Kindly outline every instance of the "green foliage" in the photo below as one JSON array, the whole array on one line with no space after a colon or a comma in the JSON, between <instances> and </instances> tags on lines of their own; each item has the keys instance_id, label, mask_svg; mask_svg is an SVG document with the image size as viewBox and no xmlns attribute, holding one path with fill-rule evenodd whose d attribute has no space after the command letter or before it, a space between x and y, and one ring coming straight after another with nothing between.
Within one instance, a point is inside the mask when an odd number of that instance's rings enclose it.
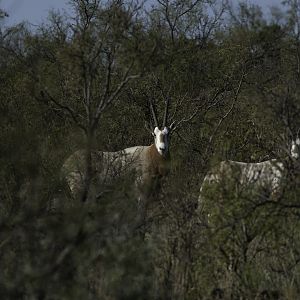
<instances>
[{"instance_id":1,"label":"green foliage","mask_svg":"<svg viewBox=\"0 0 300 300\"><path fill-rule=\"evenodd\" d=\"M296 299L300 296L299 258L299 166L287 158L286 136L295 137L300 127L299 74L299 36L297 32L297 7L294 1L287 1L288 9L278 23L265 19L259 8L242 3L236 11L223 5L223 1L160 1L146 12L139 4L116 1L91 1L71 0L69 16L53 12L47 22L35 30L23 24L10 28L0 27L0 167L0 294L2 299L215 299L222 294L225 299L264 299L268 296ZM143 126L152 119L147 102L152 99L161 118L167 97L171 98L170 117L178 126L171 139L172 168L168 177L162 179L160 192L148 203L146 221L139 224L140 207L133 190L134 176L126 176L104 187L99 199L85 203L76 203L62 178L61 167L68 156L78 149L116 151L135 145L150 145L152 138ZM286 170L280 191L275 198L253 184L246 187L236 180L236 176L225 176L219 184L207 186L200 203L198 198L202 181L210 166L227 159L249 162L257 162L275 157L283 159ZM0 8L0 20L6 15Z\"/></svg>"}]
</instances>

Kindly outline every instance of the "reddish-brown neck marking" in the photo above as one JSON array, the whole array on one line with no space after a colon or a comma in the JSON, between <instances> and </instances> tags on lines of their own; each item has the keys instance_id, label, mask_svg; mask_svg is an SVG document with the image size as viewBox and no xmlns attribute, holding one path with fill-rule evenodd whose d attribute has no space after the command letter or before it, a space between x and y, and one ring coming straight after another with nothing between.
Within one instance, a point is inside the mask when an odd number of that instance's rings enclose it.
<instances>
[{"instance_id":1,"label":"reddish-brown neck marking","mask_svg":"<svg viewBox=\"0 0 300 300\"><path fill-rule=\"evenodd\" d=\"M168 151L164 156L163 156L159 154L154 144L151 144L149 148L149 150L148 154L150 159L150 163L149 168L151 168L151 173L154 175L159 175L164 176L168 173L169 169L170 155Z\"/></svg>"}]
</instances>

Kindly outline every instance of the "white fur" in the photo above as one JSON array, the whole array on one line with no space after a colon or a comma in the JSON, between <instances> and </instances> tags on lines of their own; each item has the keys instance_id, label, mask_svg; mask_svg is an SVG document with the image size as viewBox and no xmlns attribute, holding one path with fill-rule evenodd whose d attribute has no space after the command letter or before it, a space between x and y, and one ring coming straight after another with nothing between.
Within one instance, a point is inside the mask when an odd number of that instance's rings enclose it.
<instances>
[{"instance_id":1,"label":"white fur","mask_svg":"<svg viewBox=\"0 0 300 300\"><path fill-rule=\"evenodd\" d=\"M92 185L96 190L96 194L101 193L101 187L106 184L111 182L117 177L123 175L127 172L136 171L137 182L143 182L146 176L145 165L145 158L146 152L149 146L136 146L115 152L92 151L92 158L93 180L96 181L96 188L94 182ZM74 197L78 197L84 187L85 171L85 151L82 150L77 151L68 158L63 165L62 170L62 175L66 180L71 192Z\"/></svg>"},{"instance_id":2,"label":"white fur","mask_svg":"<svg viewBox=\"0 0 300 300\"><path fill-rule=\"evenodd\" d=\"M232 172L236 171L239 176L237 179L239 184L244 185L248 185L254 183L256 186L267 187L274 191L279 187L280 180L282 176L283 170L283 163L279 162L275 160L271 160L258 163L248 163L233 161L222 161L216 169L216 171L208 173L205 177L202 186L208 183L216 183L222 181L222 176L227 176L225 177L236 175Z\"/></svg>"},{"instance_id":3,"label":"white fur","mask_svg":"<svg viewBox=\"0 0 300 300\"><path fill-rule=\"evenodd\" d=\"M200 191L200 195L199 200L201 200L201 194L204 187L208 184L216 183L221 182L222 176L229 177L229 176L238 175L239 177L234 179L238 180L239 184L247 186L247 185L254 184L255 187L262 187L269 190L271 194L275 194L278 190L280 186L281 181L284 174L284 164L276 159L266 161L257 163L249 163L233 161L223 161L206 175L203 181ZM290 150L290 154L291 158L295 159L299 158L300 143L300 139L298 137L296 141L292 141L292 145ZM232 173L237 170L237 175Z\"/></svg>"},{"instance_id":4,"label":"white fur","mask_svg":"<svg viewBox=\"0 0 300 300\"><path fill-rule=\"evenodd\" d=\"M168 137L169 131L167 127L163 127L165 128L162 130L161 130L157 127L155 127L154 132L155 145L157 150L159 154L163 156L167 153L168 153L168 146L169 148L168 141Z\"/></svg>"},{"instance_id":5,"label":"white fur","mask_svg":"<svg viewBox=\"0 0 300 300\"><path fill-rule=\"evenodd\" d=\"M298 137L295 142L293 139L291 149L291 157L297 159L299 158L300 146L300 140Z\"/></svg>"}]
</instances>

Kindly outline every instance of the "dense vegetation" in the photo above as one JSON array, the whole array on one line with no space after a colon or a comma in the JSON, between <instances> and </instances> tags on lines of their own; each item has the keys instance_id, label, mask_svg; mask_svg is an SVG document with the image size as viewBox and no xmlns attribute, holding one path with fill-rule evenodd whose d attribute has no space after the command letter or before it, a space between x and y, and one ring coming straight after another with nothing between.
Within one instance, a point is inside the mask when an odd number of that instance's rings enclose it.
<instances>
[{"instance_id":1,"label":"dense vegetation","mask_svg":"<svg viewBox=\"0 0 300 300\"><path fill-rule=\"evenodd\" d=\"M0 299L291 299L300 299L300 213L298 168L286 160L288 145L300 129L300 6L297 0L285 0L284 10L273 9L271 16L265 19L259 7L242 3L233 7L223 0L160 0L142 5L140 1L126 1L70 0L68 14L51 12L48 19L36 29L25 23L5 28L5 19L10 17L0 8L0 145L0 266ZM172 135L171 147L172 171L162 182L160 191L148 207L148 219L142 236L136 229L134 221L138 212L136 198L131 190L133 177L120 178L105 190L99 201L75 202L61 177L61 166L68 156L78 149L113 151L136 145L148 145L153 141L145 127L145 122L150 122L149 99L153 99L161 116L166 98L170 98L170 121L176 121L177 129ZM228 159L249 162L258 162L272 158L284 159L287 165L286 176L280 194L276 198L239 188L230 182L211 191L205 204L198 202L200 187L206 172L218 161Z\"/></svg>"}]
</instances>

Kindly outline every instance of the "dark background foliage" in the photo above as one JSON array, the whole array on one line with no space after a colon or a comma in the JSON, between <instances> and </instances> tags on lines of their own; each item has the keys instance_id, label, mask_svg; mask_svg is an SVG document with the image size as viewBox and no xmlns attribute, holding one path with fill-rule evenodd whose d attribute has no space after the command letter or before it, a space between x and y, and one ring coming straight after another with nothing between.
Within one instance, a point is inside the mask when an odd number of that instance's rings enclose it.
<instances>
[{"instance_id":1,"label":"dark background foliage","mask_svg":"<svg viewBox=\"0 0 300 300\"><path fill-rule=\"evenodd\" d=\"M199 209L198 198L202 181L207 171L219 161L227 159L249 162L258 162L272 158L286 158L289 141L298 134L300 106L299 94L300 72L299 8L298 1L285 1L285 12L277 12L265 19L259 7L242 2L234 7L223 1L158 0L150 7L139 2L70 0L70 16L52 12L47 22L34 29L26 24L0 28L0 166L0 299L298 299L300 294L299 259L299 177L289 164L282 192L276 201L237 186L234 182L226 182L222 189L215 187L208 193L205 205ZM144 125L151 120L148 101L153 99L161 119L166 97L170 97L170 118L180 124L171 139L172 166L170 175L163 179L161 191L149 206L149 224L143 237L136 233L134 221L137 214L137 202L131 189L133 177L122 178L108 188L97 203L75 203L60 175L61 166L68 156L80 148L114 151L137 145L148 145L153 141ZM1 9L0 18L10 18Z\"/></svg>"}]
</instances>

